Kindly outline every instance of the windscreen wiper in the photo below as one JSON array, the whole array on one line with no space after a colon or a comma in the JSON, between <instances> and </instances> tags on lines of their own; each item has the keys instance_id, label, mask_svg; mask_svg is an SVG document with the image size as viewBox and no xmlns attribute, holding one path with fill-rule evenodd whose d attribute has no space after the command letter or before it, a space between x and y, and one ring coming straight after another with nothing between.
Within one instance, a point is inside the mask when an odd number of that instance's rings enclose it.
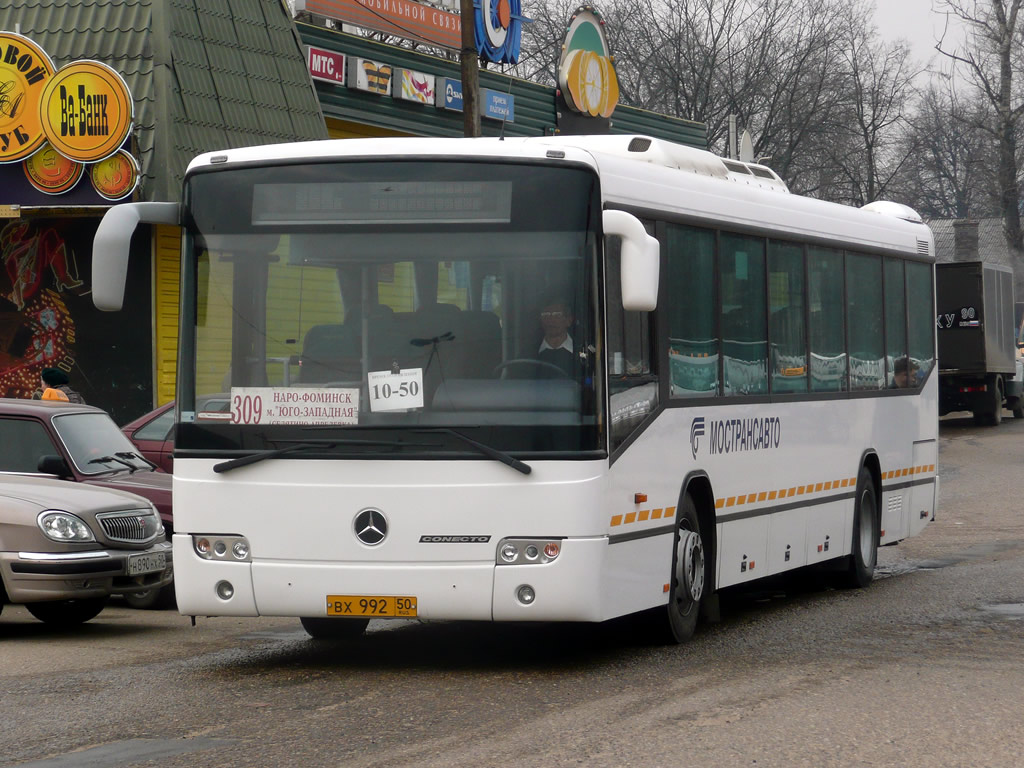
<instances>
[{"instance_id":1,"label":"windscreen wiper","mask_svg":"<svg viewBox=\"0 0 1024 768\"><path fill-rule=\"evenodd\" d=\"M446 434L454 436L484 455L507 465L526 476L532 472L532 467L506 453L481 443L453 429L442 427L434 427L432 428L419 428L412 431L437 434Z\"/></svg>"},{"instance_id":2,"label":"windscreen wiper","mask_svg":"<svg viewBox=\"0 0 1024 768\"><path fill-rule=\"evenodd\" d=\"M88 464L111 463L118 463L128 468L132 473L139 469L136 465L118 456L103 456L101 457L95 458L87 462Z\"/></svg>"},{"instance_id":3,"label":"windscreen wiper","mask_svg":"<svg viewBox=\"0 0 1024 768\"><path fill-rule=\"evenodd\" d=\"M308 440L295 443L276 449L261 451L222 462L213 466L214 472L221 473L240 467L292 453L315 448L330 449L339 446L377 446L394 447L398 445L405 446L432 447L424 444L398 443L391 441L383 441L352 439L341 439L337 440Z\"/></svg>"},{"instance_id":4,"label":"windscreen wiper","mask_svg":"<svg viewBox=\"0 0 1024 768\"><path fill-rule=\"evenodd\" d=\"M140 454L135 452L129 452L116 452L114 456L128 460L132 460L137 459L141 461L152 469L156 469L157 465L150 461ZM133 464L134 469L141 469Z\"/></svg>"}]
</instances>

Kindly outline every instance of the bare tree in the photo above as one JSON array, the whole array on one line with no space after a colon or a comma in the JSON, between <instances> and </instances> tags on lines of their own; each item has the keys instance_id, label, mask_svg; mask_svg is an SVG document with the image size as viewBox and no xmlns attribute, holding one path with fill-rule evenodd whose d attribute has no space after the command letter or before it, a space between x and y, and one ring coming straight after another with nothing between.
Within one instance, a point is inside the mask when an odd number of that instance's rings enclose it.
<instances>
[{"instance_id":1,"label":"bare tree","mask_svg":"<svg viewBox=\"0 0 1024 768\"><path fill-rule=\"evenodd\" d=\"M910 120L909 142L916 150L905 165L896 184L898 191L896 197L910 202L919 213L930 218L964 218L996 215L999 207L997 187L993 182L997 161L989 138L975 127L988 119L989 106L982 98L966 97L957 92L954 75L949 74L933 78L917 99Z\"/></svg>"},{"instance_id":2,"label":"bare tree","mask_svg":"<svg viewBox=\"0 0 1024 768\"><path fill-rule=\"evenodd\" d=\"M1024 112L1021 83L1024 78L1024 20L1020 16L1024 0L941 0L946 11L962 21L968 33L966 42L958 46L946 46L943 39L937 49L959 65L991 106L991 111L974 126L989 134L996 141L998 155L997 176L1000 214L1003 218L1004 232L1008 245L1015 250L1024 250L1024 238L1021 223L1020 161L1017 144Z\"/></svg>"},{"instance_id":3,"label":"bare tree","mask_svg":"<svg viewBox=\"0 0 1024 768\"><path fill-rule=\"evenodd\" d=\"M903 42L882 42L863 7L857 8L847 17L846 38L843 52L845 95L833 116L832 159L845 187L845 202L859 206L885 197L891 184L916 148L913 141L906 141L907 112L913 81L918 73L911 60L908 46Z\"/></svg>"}]
</instances>

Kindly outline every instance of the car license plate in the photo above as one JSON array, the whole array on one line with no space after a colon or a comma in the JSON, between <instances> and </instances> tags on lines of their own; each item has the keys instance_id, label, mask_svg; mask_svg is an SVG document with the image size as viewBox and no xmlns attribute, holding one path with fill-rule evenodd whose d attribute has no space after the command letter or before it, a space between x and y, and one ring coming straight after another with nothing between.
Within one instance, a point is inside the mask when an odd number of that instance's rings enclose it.
<instances>
[{"instance_id":1,"label":"car license plate","mask_svg":"<svg viewBox=\"0 0 1024 768\"><path fill-rule=\"evenodd\" d=\"M358 617L417 617L417 598L410 596L343 595L327 595L327 616Z\"/></svg>"},{"instance_id":2,"label":"car license plate","mask_svg":"<svg viewBox=\"0 0 1024 768\"><path fill-rule=\"evenodd\" d=\"M166 567L166 554L162 552L148 553L129 556L127 566L127 575L132 576L145 574L164 570Z\"/></svg>"}]
</instances>

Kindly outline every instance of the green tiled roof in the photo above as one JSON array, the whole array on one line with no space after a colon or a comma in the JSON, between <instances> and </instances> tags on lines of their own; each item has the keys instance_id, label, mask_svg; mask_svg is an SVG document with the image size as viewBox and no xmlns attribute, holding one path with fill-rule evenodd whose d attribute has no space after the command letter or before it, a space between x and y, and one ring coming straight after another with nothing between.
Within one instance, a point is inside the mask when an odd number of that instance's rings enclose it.
<instances>
[{"instance_id":1,"label":"green tiled roof","mask_svg":"<svg viewBox=\"0 0 1024 768\"><path fill-rule=\"evenodd\" d=\"M309 81L302 49L288 13L281 0L0 0L0 30L20 32L43 48L58 67L78 59L97 59L122 74L133 96L135 112L135 151L142 168L141 200L178 201L186 163L197 153L221 148L323 138L327 136L319 103Z\"/></svg>"}]
</instances>

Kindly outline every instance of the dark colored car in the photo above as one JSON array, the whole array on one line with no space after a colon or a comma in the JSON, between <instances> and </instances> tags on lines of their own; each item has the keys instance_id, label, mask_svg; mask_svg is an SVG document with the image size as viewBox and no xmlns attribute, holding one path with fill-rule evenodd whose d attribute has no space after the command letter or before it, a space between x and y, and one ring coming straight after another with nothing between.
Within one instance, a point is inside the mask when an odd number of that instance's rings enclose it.
<instances>
[{"instance_id":1,"label":"dark colored car","mask_svg":"<svg viewBox=\"0 0 1024 768\"><path fill-rule=\"evenodd\" d=\"M173 453L174 443L173 434L175 401L171 401L120 427L122 431L144 457L168 473L173 472ZM228 394L217 394L199 398L198 405L200 411L209 412L228 413L230 406L230 399Z\"/></svg>"},{"instance_id":2,"label":"dark colored car","mask_svg":"<svg viewBox=\"0 0 1024 768\"><path fill-rule=\"evenodd\" d=\"M171 477L143 457L104 411L94 407L55 401L0 399L0 481L5 473L51 476L63 480L135 493L149 500L156 507L169 536L173 528ZM162 591L162 601L149 591L124 595L129 603L141 607L168 602L173 593L168 589Z\"/></svg>"},{"instance_id":3,"label":"dark colored car","mask_svg":"<svg viewBox=\"0 0 1024 768\"><path fill-rule=\"evenodd\" d=\"M102 610L110 595L140 589L155 595L172 582L172 550L155 506L144 498L131 493L43 478L10 474L0 477L0 611L5 603L23 604L37 619L57 626L70 627L92 619Z\"/></svg>"}]
</instances>

